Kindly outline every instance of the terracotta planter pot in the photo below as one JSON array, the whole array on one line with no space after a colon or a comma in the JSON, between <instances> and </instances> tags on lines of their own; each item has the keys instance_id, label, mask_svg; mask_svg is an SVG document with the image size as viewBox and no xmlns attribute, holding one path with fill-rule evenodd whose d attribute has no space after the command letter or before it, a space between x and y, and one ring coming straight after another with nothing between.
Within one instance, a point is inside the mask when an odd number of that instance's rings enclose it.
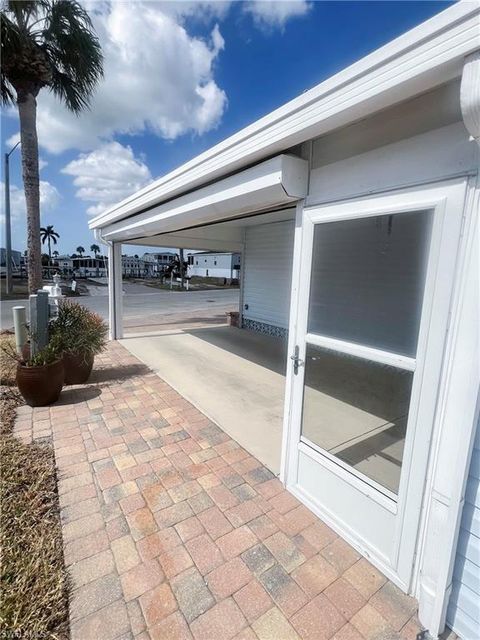
<instances>
[{"instance_id":1,"label":"terracotta planter pot","mask_svg":"<svg viewBox=\"0 0 480 640\"><path fill-rule=\"evenodd\" d=\"M64 353L63 358L65 377L65 384L82 384L87 381L92 371L94 360L94 356L91 354L80 354Z\"/></svg>"},{"instance_id":2,"label":"terracotta planter pot","mask_svg":"<svg viewBox=\"0 0 480 640\"><path fill-rule=\"evenodd\" d=\"M28 405L33 407L44 406L51 404L58 400L64 383L64 372L62 359L51 364L42 366L28 367L19 364L17 367L16 379L19 390Z\"/></svg>"}]
</instances>

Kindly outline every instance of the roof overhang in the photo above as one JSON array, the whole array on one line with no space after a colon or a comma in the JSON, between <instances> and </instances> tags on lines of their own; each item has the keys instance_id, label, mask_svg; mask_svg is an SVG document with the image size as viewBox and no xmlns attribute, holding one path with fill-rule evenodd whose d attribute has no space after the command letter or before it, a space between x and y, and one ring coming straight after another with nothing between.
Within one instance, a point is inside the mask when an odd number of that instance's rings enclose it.
<instances>
[{"instance_id":1,"label":"roof overhang","mask_svg":"<svg viewBox=\"0 0 480 640\"><path fill-rule=\"evenodd\" d=\"M461 1L401 36L215 146L102 213L90 222L90 229L103 228L133 214L138 213L274 155L283 152L293 146L368 116L377 111L401 102L461 75L465 57L480 48L480 3Z\"/></svg>"},{"instance_id":2,"label":"roof overhang","mask_svg":"<svg viewBox=\"0 0 480 640\"><path fill-rule=\"evenodd\" d=\"M128 242L137 238L141 239L194 227L199 227L233 219L250 214L287 206L305 197L307 192L308 170L308 163L301 158L283 154L254 166L168 202L104 227L100 231L100 236L103 241Z\"/></svg>"}]
</instances>

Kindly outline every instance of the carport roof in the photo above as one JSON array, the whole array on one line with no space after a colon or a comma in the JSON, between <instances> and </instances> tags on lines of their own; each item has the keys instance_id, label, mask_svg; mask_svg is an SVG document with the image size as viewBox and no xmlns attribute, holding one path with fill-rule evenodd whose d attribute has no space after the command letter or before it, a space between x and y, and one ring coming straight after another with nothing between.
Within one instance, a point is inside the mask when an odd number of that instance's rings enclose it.
<instances>
[{"instance_id":1,"label":"carport roof","mask_svg":"<svg viewBox=\"0 0 480 640\"><path fill-rule=\"evenodd\" d=\"M399 37L208 150L102 213L90 222L90 228L101 230L114 223L169 201L284 151L309 139L319 136L421 93L460 75L465 57L480 48L479 22L480 3L459 2Z\"/></svg>"}]
</instances>

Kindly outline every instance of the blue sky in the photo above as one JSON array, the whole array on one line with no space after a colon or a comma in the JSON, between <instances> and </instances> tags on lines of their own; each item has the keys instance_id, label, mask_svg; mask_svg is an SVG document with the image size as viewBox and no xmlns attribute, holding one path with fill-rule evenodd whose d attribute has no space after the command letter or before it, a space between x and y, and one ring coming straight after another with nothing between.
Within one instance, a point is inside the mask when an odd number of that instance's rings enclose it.
<instances>
[{"instance_id":1,"label":"blue sky","mask_svg":"<svg viewBox=\"0 0 480 640\"><path fill-rule=\"evenodd\" d=\"M448 2L346 2L308 2L301 0L270 2L179 2L151 1L114 2L83 0L93 19L105 52L105 78L94 97L91 110L77 118L67 113L45 89L39 97L38 120L41 165L42 225L53 224L60 235L58 251L72 253L79 244L88 249L94 240L87 226L89 217L172 169L382 45L449 6ZM23 251L26 247L25 216L19 152L11 156L12 247ZM2 114L2 147L5 152L15 141L19 125L14 111ZM138 253L142 249L133 247L125 252Z\"/></svg>"}]
</instances>

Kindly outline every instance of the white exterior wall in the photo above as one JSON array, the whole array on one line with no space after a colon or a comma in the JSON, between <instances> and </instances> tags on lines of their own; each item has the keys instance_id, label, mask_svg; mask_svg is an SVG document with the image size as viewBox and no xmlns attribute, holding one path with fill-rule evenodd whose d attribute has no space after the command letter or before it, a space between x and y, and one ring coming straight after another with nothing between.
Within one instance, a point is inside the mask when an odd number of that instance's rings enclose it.
<instances>
[{"instance_id":1,"label":"white exterior wall","mask_svg":"<svg viewBox=\"0 0 480 640\"><path fill-rule=\"evenodd\" d=\"M436 121L437 128L419 127L413 117L404 136L394 140L377 136L375 118L352 125L349 129L313 141L309 193L306 200L307 206L355 198L369 197L374 194L442 182L446 187L455 180L473 181L479 166L479 147L469 137L457 106L452 103ZM453 443L458 442L459 434L468 432L473 425L467 410L457 408L466 406L458 399L447 408L457 414L452 421L445 419L442 405L437 411L440 417L433 425L433 444L438 437L438 453L427 474L426 498L423 507L419 538L420 542L417 555L418 571L410 590L420 601L420 621L434 633L443 627L434 608L450 590L442 588L438 568L455 548L445 532L455 510L454 490L450 490L453 477L461 477L466 467L456 466L456 449ZM459 538L447 624L452 625L463 640L477 640L480 636L479 616L480 534L480 496L479 491L480 445L478 432L466 492L465 505ZM448 93L445 88L431 94L428 102L433 113L438 112L432 102L441 105L441 93ZM469 378L465 358L462 363L465 374L460 376L462 386L468 387L464 380ZM404 118L410 118L410 104L402 106ZM457 315L456 300L452 297L451 317ZM387 111L378 115L378 124L389 118ZM443 392L448 395L453 385L449 379ZM442 506L446 519L443 525L438 514ZM323 482L315 469L314 483ZM435 465L440 471L432 481ZM309 472L300 465L299 473ZM470 353L474 350L472 333ZM465 437L458 448L464 449ZM358 152L348 154L348 147ZM460 236L457 245L463 246ZM424 97L423 106L428 104Z\"/></svg>"},{"instance_id":2,"label":"white exterior wall","mask_svg":"<svg viewBox=\"0 0 480 640\"><path fill-rule=\"evenodd\" d=\"M459 534L453 578L453 586L447 613L447 624L462 638L466 640L475 640L480 637L480 420L479 420L465 493L465 500Z\"/></svg>"},{"instance_id":3,"label":"white exterior wall","mask_svg":"<svg viewBox=\"0 0 480 640\"><path fill-rule=\"evenodd\" d=\"M249 227L246 230L243 269L243 308L242 313L243 319L251 320L269 324L287 329L289 320L291 279L293 256L294 220Z\"/></svg>"}]
</instances>

